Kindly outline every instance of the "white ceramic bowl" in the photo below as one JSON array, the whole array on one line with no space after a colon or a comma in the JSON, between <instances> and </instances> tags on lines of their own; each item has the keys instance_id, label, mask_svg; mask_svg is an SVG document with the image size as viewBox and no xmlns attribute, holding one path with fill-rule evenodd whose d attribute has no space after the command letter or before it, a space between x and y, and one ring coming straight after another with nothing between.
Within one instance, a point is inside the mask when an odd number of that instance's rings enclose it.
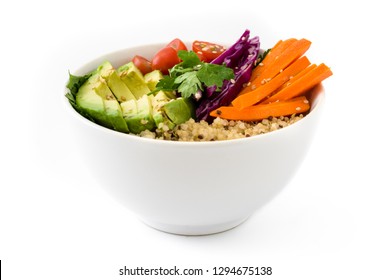
<instances>
[{"instance_id":1,"label":"white ceramic bowl","mask_svg":"<svg viewBox=\"0 0 390 280\"><path fill-rule=\"evenodd\" d=\"M302 120L285 128L265 134L242 139L210 142L177 142L142 138L113 131L93 123L78 114L64 97L65 106L70 115L75 131L73 137L78 137L79 151L84 157L90 170L104 189L133 212L145 223L159 230L171 233L187 235L200 235L216 233L230 229L245 221L250 215L273 199L288 183L304 159L316 127L324 101L324 91L321 84L312 90L311 100L312 106L311 112ZM163 44L134 47L107 54L88 63L76 70L71 70L72 74L82 75L96 68L106 58L116 67L125 63L136 53L150 58Z\"/></svg>"}]
</instances>

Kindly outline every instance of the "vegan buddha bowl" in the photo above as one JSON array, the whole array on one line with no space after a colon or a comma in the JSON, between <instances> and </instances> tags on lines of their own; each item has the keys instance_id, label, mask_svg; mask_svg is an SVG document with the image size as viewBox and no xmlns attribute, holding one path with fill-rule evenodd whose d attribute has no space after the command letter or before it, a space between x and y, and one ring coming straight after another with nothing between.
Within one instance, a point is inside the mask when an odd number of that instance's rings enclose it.
<instances>
[{"instance_id":1,"label":"vegan buddha bowl","mask_svg":"<svg viewBox=\"0 0 390 280\"><path fill-rule=\"evenodd\" d=\"M278 41L270 48L260 47L259 36L250 37L250 33L247 29L236 42L226 46L198 40L185 44L179 38L166 43L132 47L107 54L84 65L70 74L65 90L65 106L71 116L80 153L101 186L117 200L133 212L145 223L157 229L171 233L189 235L200 235L221 232L239 225L257 210L269 202L287 185L304 159L310 145L323 106L324 92L322 81L332 75L330 68L324 64L314 64L304 55L311 45L309 40L292 38Z\"/></svg>"}]
</instances>

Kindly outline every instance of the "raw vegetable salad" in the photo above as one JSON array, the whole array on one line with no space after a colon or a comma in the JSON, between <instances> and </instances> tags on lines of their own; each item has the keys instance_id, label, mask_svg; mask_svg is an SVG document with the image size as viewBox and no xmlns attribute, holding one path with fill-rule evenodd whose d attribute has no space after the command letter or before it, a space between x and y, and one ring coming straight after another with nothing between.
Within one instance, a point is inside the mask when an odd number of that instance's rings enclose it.
<instances>
[{"instance_id":1,"label":"raw vegetable salad","mask_svg":"<svg viewBox=\"0 0 390 280\"><path fill-rule=\"evenodd\" d=\"M324 64L312 64L304 54L312 44L309 40L292 38L279 41L271 48L261 52L259 36L250 37L250 31L246 29L236 42L228 47L205 41L193 41L190 49L178 38L174 39L149 59L137 54L128 63L116 68L108 61L104 61L93 71L83 76L70 75L67 87L69 91L66 95L74 109L90 120L108 128L124 133L141 134L146 131L172 130L189 121L212 124L214 120L218 119L256 123L269 118L287 117L307 113L311 106L305 94L313 87L332 75L330 68Z\"/></svg>"}]
</instances>

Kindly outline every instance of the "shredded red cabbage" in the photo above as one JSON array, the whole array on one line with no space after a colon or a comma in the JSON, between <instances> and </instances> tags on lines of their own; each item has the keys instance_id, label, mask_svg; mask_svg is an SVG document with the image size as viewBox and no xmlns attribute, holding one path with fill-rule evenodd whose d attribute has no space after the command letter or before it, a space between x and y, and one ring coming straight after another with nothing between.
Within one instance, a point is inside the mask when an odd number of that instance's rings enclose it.
<instances>
[{"instance_id":1,"label":"shredded red cabbage","mask_svg":"<svg viewBox=\"0 0 390 280\"><path fill-rule=\"evenodd\" d=\"M211 62L215 64L224 64L228 67L234 70L235 79L230 81L225 81L222 87L221 91L216 91L216 87L210 87L206 89L200 102L196 110L196 114L197 120L205 120L209 122L213 121L213 117L209 116L210 112L221 106L225 106L229 105L242 89L243 85L249 81L252 73L252 70L257 59L260 49L260 42L257 36L250 39L250 31L246 30L235 44L230 47L223 53Z\"/></svg>"}]
</instances>

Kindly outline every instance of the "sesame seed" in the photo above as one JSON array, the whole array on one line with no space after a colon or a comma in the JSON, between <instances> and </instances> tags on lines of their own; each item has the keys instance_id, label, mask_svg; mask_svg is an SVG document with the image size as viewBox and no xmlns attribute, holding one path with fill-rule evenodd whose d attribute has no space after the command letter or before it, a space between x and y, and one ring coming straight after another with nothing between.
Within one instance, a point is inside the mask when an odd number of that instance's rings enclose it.
<instances>
[{"instance_id":1,"label":"sesame seed","mask_svg":"<svg viewBox=\"0 0 390 280\"><path fill-rule=\"evenodd\" d=\"M308 104L310 102L307 100L302 101L306 104Z\"/></svg>"},{"instance_id":2,"label":"sesame seed","mask_svg":"<svg viewBox=\"0 0 390 280\"><path fill-rule=\"evenodd\" d=\"M120 97L121 101L126 101L126 97L124 96L122 96Z\"/></svg>"},{"instance_id":3,"label":"sesame seed","mask_svg":"<svg viewBox=\"0 0 390 280\"><path fill-rule=\"evenodd\" d=\"M282 73L283 71L283 69L279 69L281 70L278 72Z\"/></svg>"},{"instance_id":4,"label":"sesame seed","mask_svg":"<svg viewBox=\"0 0 390 280\"><path fill-rule=\"evenodd\" d=\"M296 107L296 110L299 111L301 110L301 107Z\"/></svg>"},{"instance_id":5,"label":"sesame seed","mask_svg":"<svg viewBox=\"0 0 390 280\"><path fill-rule=\"evenodd\" d=\"M264 64L263 63L259 63L259 66L264 66Z\"/></svg>"},{"instance_id":6,"label":"sesame seed","mask_svg":"<svg viewBox=\"0 0 390 280\"><path fill-rule=\"evenodd\" d=\"M235 80L234 79L230 79L230 81L233 85L235 82Z\"/></svg>"}]
</instances>

